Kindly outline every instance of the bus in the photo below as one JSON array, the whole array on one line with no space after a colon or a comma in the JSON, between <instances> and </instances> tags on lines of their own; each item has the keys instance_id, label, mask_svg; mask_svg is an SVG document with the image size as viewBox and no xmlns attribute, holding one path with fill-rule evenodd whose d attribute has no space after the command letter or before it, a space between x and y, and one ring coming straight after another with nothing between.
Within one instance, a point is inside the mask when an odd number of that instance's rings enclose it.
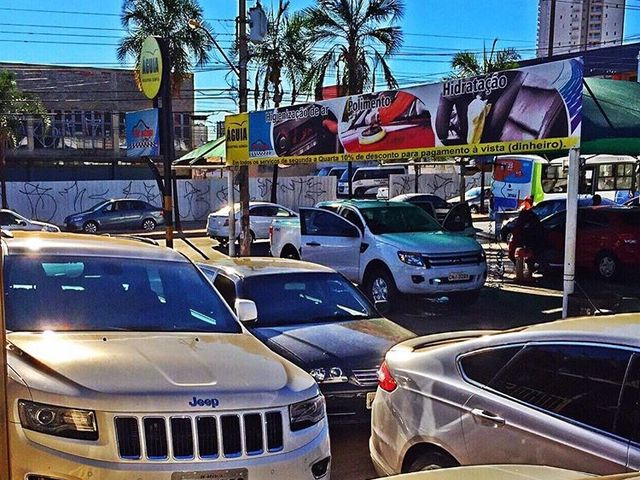
<instances>
[{"instance_id":1,"label":"bus","mask_svg":"<svg viewBox=\"0 0 640 480\"><path fill-rule=\"evenodd\" d=\"M579 194L598 194L603 198L607 198L621 204L638 195L640 160L632 156L600 154L591 156L581 156ZM568 157L562 157L553 160L547 165L542 167L542 174L541 185L547 199L566 195L567 185Z\"/></svg>"},{"instance_id":2,"label":"bus","mask_svg":"<svg viewBox=\"0 0 640 480\"><path fill-rule=\"evenodd\" d=\"M565 198L567 190L568 157L562 157L549 161L537 155L509 155L496 157L493 172L492 192L494 197L494 210L500 211L517 209L526 196L531 196L535 204L546 199ZM640 160L631 156L602 154L590 156L581 156L579 194L598 194L603 198L607 198L621 204L637 195L640 182Z\"/></svg>"}]
</instances>

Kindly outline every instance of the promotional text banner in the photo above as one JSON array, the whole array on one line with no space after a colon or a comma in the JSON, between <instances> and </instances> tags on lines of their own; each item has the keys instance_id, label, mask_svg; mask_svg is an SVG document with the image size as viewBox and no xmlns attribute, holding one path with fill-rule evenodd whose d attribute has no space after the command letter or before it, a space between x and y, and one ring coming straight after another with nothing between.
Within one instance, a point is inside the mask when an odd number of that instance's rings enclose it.
<instances>
[{"instance_id":1,"label":"promotional text banner","mask_svg":"<svg viewBox=\"0 0 640 480\"><path fill-rule=\"evenodd\" d=\"M233 138L227 137L227 163L234 165L272 163L285 164L348 161L371 161L390 162L433 157L474 156L566 150L580 145L583 64L581 59L571 59L529 67L402 89L357 95L248 113L248 129L232 132ZM236 144L243 135L245 144L233 154L229 155L230 142Z\"/></svg>"},{"instance_id":2,"label":"promotional text banner","mask_svg":"<svg viewBox=\"0 0 640 480\"><path fill-rule=\"evenodd\" d=\"M125 117L127 152L127 156L133 157L148 156L158 156L160 153L159 136L158 109L150 109L146 110L131 112L126 112Z\"/></svg>"}]
</instances>

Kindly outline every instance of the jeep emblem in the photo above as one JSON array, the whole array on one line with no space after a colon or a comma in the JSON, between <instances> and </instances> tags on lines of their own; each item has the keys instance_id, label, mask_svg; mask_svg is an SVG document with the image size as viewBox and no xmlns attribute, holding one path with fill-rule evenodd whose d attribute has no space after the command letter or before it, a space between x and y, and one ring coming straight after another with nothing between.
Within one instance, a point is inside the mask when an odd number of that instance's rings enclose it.
<instances>
[{"instance_id":1,"label":"jeep emblem","mask_svg":"<svg viewBox=\"0 0 640 480\"><path fill-rule=\"evenodd\" d=\"M205 398L207 399L198 398L194 396L192 400L189 402L189 406L194 407L210 407L215 408L219 406L219 400L216 398Z\"/></svg>"}]
</instances>

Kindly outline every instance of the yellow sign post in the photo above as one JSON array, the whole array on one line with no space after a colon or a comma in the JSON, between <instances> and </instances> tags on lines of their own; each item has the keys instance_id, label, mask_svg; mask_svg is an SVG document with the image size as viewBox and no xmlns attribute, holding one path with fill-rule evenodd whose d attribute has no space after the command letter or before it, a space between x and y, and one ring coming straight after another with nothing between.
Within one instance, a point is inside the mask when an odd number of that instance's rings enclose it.
<instances>
[{"instance_id":1,"label":"yellow sign post","mask_svg":"<svg viewBox=\"0 0 640 480\"><path fill-rule=\"evenodd\" d=\"M154 99L160 91L162 84L163 63L161 49L158 40L153 36L148 36L143 43L139 59L138 71L142 90L145 96L150 99Z\"/></svg>"}]
</instances>

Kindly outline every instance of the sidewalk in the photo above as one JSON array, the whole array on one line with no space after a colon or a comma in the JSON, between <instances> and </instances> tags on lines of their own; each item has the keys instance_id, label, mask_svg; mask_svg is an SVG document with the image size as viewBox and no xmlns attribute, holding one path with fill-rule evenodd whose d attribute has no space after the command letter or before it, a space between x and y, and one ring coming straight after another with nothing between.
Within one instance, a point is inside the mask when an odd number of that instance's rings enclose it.
<instances>
[{"instance_id":1,"label":"sidewalk","mask_svg":"<svg viewBox=\"0 0 640 480\"><path fill-rule=\"evenodd\" d=\"M206 237L206 220L199 221L181 221L182 232L188 237L191 238ZM160 225L152 232L143 232L135 235L138 235L157 240L164 239L165 237L165 225ZM174 237L178 237L179 233L174 223Z\"/></svg>"}]
</instances>

